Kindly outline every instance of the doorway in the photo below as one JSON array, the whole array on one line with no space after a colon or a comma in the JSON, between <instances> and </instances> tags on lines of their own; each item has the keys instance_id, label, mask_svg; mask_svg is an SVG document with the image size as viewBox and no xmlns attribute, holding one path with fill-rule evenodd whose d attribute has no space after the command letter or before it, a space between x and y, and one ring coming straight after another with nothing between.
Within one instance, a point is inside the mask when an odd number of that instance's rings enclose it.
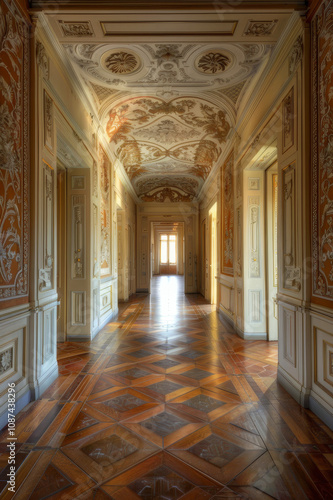
<instances>
[{"instance_id":1,"label":"doorway","mask_svg":"<svg viewBox=\"0 0 333 500\"><path fill-rule=\"evenodd\" d=\"M217 268L217 225L216 221L217 213L217 204L216 201L209 211L209 225L210 247L210 300L211 304L216 304L217 292L217 284L216 280Z\"/></svg>"},{"instance_id":2,"label":"doorway","mask_svg":"<svg viewBox=\"0 0 333 500\"><path fill-rule=\"evenodd\" d=\"M278 205L278 179L277 164L276 162L266 170L266 216L266 284L266 306L267 322L268 340L278 340L278 310L277 303L278 281L277 235Z\"/></svg>"},{"instance_id":3,"label":"doorway","mask_svg":"<svg viewBox=\"0 0 333 500\"><path fill-rule=\"evenodd\" d=\"M62 342L66 341L66 295L67 257L66 259L67 251L67 214L66 210L67 202L67 173L65 168L58 164L57 169L57 285L58 301L57 326L57 341Z\"/></svg>"},{"instance_id":4,"label":"doorway","mask_svg":"<svg viewBox=\"0 0 333 500\"><path fill-rule=\"evenodd\" d=\"M159 274L166 275L177 274L177 234L173 233L160 233L159 250Z\"/></svg>"}]
</instances>

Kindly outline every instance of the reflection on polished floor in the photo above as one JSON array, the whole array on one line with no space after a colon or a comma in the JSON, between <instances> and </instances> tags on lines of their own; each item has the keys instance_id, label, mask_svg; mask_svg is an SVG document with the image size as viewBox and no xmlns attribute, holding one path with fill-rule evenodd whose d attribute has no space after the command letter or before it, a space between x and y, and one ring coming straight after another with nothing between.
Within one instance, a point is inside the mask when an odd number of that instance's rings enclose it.
<instances>
[{"instance_id":1,"label":"reflection on polished floor","mask_svg":"<svg viewBox=\"0 0 333 500\"><path fill-rule=\"evenodd\" d=\"M152 295L136 295L121 309L118 319L105 327L92 343L66 343L59 345L59 377L41 398L24 409L17 418L17 470L15 498L20 499L155 500L247 498L252 499L333 499L333 433L311 412L303 409L276 383L277 343L243 341L220 322L214 309L199 295L184 296L182 278L175 276L154 277ZM8 466L7 433L3 432L1 438L1 499L14 498L6 489Z\"/></svg>"}]
</instances>

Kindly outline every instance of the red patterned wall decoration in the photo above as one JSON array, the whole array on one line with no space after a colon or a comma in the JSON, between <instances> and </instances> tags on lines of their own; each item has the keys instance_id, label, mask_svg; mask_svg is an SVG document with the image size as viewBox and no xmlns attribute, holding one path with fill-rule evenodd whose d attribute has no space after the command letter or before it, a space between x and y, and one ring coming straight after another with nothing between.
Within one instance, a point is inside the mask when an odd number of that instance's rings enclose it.
<instances>
[{"instance_id":1,"label":"red patterned wall decoration","mask_svg":"<svg viewBox=\"0 0 333 500\"><path fill-rule=\"evenodd\" d=\"M333 105L333 36L333 2L326 0L321 6L312 20L312 124L313 133L312 142L312 229L313 236L312 243L313 265L313 301L333 308L333 115L332 111Z\"/></svg>"},{"instance_id":2,"label":"red patterned wall decoration","mask_svg":"<svg viewBox=\"0 0 333 500\"><path fill-rule=\"evenodd\" d=\"M1 0L0 5L0 308L28 301L28 259L29 243L28 232L29 228L28 211L29 207L28 190L29 159L29 23L13 0Z\"/></svg>"},{"instance_id":3,"label":"red patterned wall decoration","mask_svg":"<svg viewBox=\"0 0 333 500\"><path fill-rule=\"evenodd\" d=\"M111 274L111 265L110 242L111 227L110 210L110 189L111 191L110 182L111 164L107 155L100 144L99 149L100 177L100 183L101 199L100 203L101 227L101 259L100 268L102 277Z\"/></svg>"},{"instance_id":4,"label":"red patterned wall decoration","mask_svg":"<svg viewBox=\"0 0 333 500\"><path fill-rule=\"evenodd\" d=\"M234 234L234 197L233 186L234 164L234 152L232 151L225 162L222 168L222 191L221 189L222 197L222 244L221 267L222 273L233 276L234 274L234 261L233 254L234 246L233 242Z\"/></svg>"}]
</instances>

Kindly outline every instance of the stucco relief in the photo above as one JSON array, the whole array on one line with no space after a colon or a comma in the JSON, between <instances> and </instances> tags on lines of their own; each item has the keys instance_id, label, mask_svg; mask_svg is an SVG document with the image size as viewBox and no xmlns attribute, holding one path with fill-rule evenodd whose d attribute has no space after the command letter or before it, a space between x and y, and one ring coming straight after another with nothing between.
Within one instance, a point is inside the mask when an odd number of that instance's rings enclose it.
<instances>
[{"instance_id":1,"label":"stucco relief","mask_svg":"<svg viewBox=\"0 0 333 500\"><path fill-rule=\"evenodd\" d=\"M234 238L234 192L233 188L234 152L232 151L225 162L222 168L222 244L222 273L230 275L234 275L234 258L233 256L234 246L233 242Z\"/></svg>"},{"instance_id":2,"label":"stucco relief","mask_svg":"<svg viewBox=\"0 0 333 500\"><path fill-rule=\"evenodd\" d=\"M90 22L83 21L81 22L73 22L59 21L59 25L62 31L63 36L68 37L79 37L94 36L94 33Z\"/></svg>"},{"instance_id":3,"label":"stucco relief","mask_svg":"<svg viewBox=\"0 0 333 500\"><path fill-rule=\"evenodd\" d=\"M219 51L210 51L199 56L198 61L197 59L196 65L198 70L204 73L210 74L214 74L223 72L231 62L231 58Z\"/></svg>"},{"instance_id":4,"label":"stucco relief","mask_svg":"<svg viewBox=\"0 0 333 500\"><path fill-rule=\"evenodd\" d=\"M111 257L110 246L111 224L110 201L110 185L111 165L108 157L101 145L99 147L100 177L100 190L101 194L100 205L100 218L101 226L100 245L101 243L100 252L100 257L101 261L100 266L100 273L102 277L111 273Z\"/></svg>"},{"instance_id":5,"label":"stucco relief","mask_svg":"<svg viewBox=\"0 0 333 500\"><path fill-rule=\"evenodd\" d=\"M312 211L313 217L312 221L313 237L312 245L313 265L313 294L317 301L327 304L327 300L333 301L333 154L333 118L332 114L333 100L333 62L332 58L333 44L332 34L333 24L333 4L327 0L321 7L312 22L312 52L313 56L312 67L312 84L313 106L312 127L313 131L312 154L312 168L313 172L312 193Z\"/></svg>"},{"instance_id":6,"label":"stucco relief","mask_svg":"<svg viewBox=\"0 0 333 500\"><path fill-rule=\"evenodd\" d=\"M248 23L246 28L244 32L244 36L250 36L259 37L264 36L271 35L276 27L278 20L260 21L250 20Z\"/></svg>"},{"instance_id":7,"label":"stucco relief","mask_svg":"<svg viewBox=\"0 0 333 500\"><path fill-rule=\"evenodd\" d=\"M106 69L112 73L117 74L130 74L136 70L140 65L140 60L138 56L132 52L128 51L114 49L106 53L103 57L103 65Z\"/></svg>"},{"instance_id":8,"label":"stucco relief","mask_svg":"<svg viewBox=\"0 0 333 500\"><path fill-rule=\"evenodd\" d=\"M303 55L303 38L300 34L295 42L292 48L289 59L289 74L290 74L294 73L297 68L298 64L301 62Z\"/></svg>"},{"instance_id":9,"label":"stucco relief","mask_svg":"<svg viewBox=\"0 0 333 500\"><path fill-rule=\"evenodd\" d=\"M295 115L294 89L292 88L282 102L282 120L283 124L282 143L282 148L284 154L287 150L294 145Z\"/></svg>"},{"instance_id":10,"label":"stucco relief","mask_svg":"<svg viewBox=\"0 0 333 500\"><path fill-rule=\"evenodd\" d=\"M165 201L168 196L171 201L192 201L197 191L199 183L198 181L190 177L175 176L171 178L167 176L161 176L145 177L134 185L139 197L145 201Z\"/></svg>"},{"instance_id":11,"label":"stucco relief","mask_svg":"<svg viewBox=\"0 0 333 500\"><path fill-rule=\"evenodd\" d=\"M29 51L28 26L12 2L4 0L0 5L0 194L0 300L27 296L28 292L28 163L28 125L29 105L28 101L29 89Z\"/></svg>"},{"instance_id":12,"label":"stucco relief","mask_svg":"<svg viewBox=\"0 0 333 500\"><path fill-rule=\"evenodd\" d=\"M13 347L10 347L0 353L0 374L1 376L13 368L14 356L14 351Z\"/></svg>"}]
</instances>

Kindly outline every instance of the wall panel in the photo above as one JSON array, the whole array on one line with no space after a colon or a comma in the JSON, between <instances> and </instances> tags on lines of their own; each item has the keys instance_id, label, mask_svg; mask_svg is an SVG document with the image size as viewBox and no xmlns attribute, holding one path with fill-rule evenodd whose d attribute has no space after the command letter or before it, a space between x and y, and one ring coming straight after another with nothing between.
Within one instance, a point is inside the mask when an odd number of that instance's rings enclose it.
<instances>
[{"instance_id":1,"label":"wall panel","mask_svg":"<svg viewBox=\"0 0 333 500\"><path fill-rule=\"evenodd\" d=\"M13 2L3 0L0 4L0 17L2 21L0 35L0 59L2 63L0 67L0 188L1 195L0 212L0 245L3 250L0 255L0 308L28 301L29 208L28 182L29 176L29 93L29 25Z\"/></svg>"}]
</instances>

